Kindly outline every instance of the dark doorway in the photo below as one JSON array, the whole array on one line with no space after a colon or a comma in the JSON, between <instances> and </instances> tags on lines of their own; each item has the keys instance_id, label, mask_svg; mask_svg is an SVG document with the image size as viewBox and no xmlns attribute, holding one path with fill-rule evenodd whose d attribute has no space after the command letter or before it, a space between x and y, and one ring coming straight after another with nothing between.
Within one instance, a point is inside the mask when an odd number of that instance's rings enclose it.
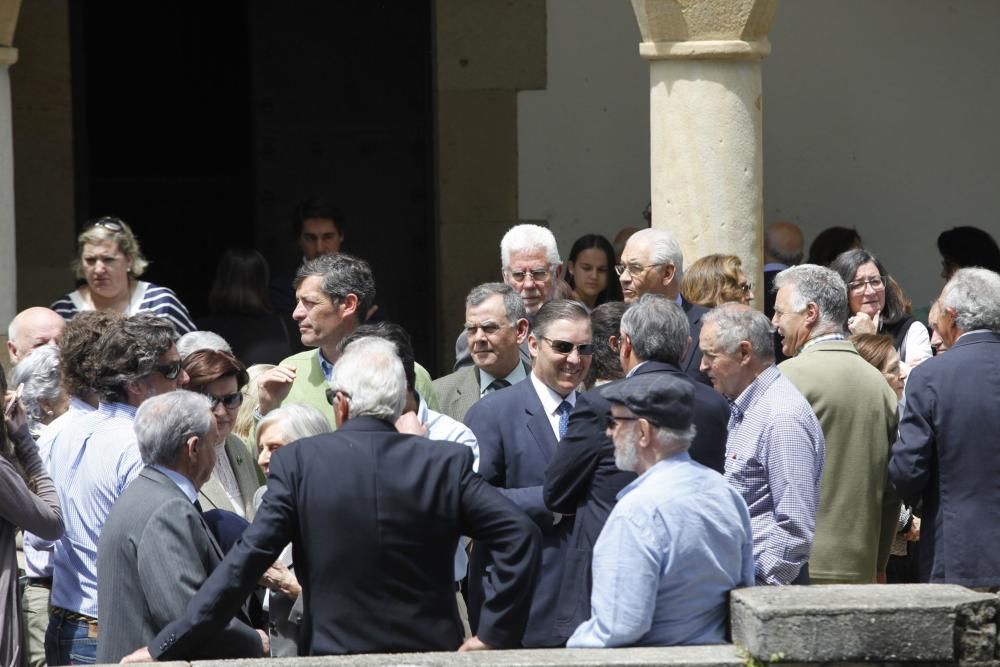
<instances>
[{"instance_id":1,"label":"dark doorway","mask_svg":"<svg viewBox=\"0 0 1000 667\"><path fill-rule=\"evenodd\" d=\"M95 215L118 214L133 226L151 263L147 278L174 289L196 317L203 312L219 255L229 246L255 246L267 256L275 273L289 275L301 258L292 236L290 220L295 203L310 196L324 196L345 213L345 250L372 263L383 317L401 323L412 334L419 361L436 368L433 194L432 20L430 2L359 0L337 1L218 0L206 3L189 0L169 3L101 2L71 3L78 224Z\"/></svg>"}]
</instances>

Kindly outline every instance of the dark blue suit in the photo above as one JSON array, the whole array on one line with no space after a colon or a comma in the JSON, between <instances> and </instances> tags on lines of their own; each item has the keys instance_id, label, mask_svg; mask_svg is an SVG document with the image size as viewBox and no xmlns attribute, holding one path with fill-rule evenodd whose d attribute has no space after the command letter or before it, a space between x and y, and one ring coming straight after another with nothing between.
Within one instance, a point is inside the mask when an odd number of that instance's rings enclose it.
<instances>
[{"instance_id":1,"label":"dark blue suit","mask_svg":"<svg viewBox=\"0 0 1000 667\"><path fill-rule=\"evenodd\" d=\"M711 382L707 376L700 371L700 364L703 357L699 342L703 316L710 310L704 306L691 303L682 297L681 305L689 322L690 328L691 345L680 364L680 368L693 379L711 387Z\"/></svg>"},{"instance_id":2,"label":"dark blue suit","mask_svg":"<svg viewBox=\"0 0 1000 667\"><path fill-rule=\"evenodd\" d=\"M544 503L542 489L546 467L557 445L557 440L532 381L529 379L485 396L472 406L466 415L465 423L476 435L480 450L480 475L523 510L540 527L542 534L542 559L535 586L523 641L524 647L545 647L561 645L566 640L555 633L555 608L565 559L563 551L572 527L572 517L566 517L553 526L553 515ZM469 610L471 626L476 633L482 596L496 583L491 576L493 555L476 544L470 561L469 588Z\"/></svg>"},{"instance_id":3,"label":"dark blue suit","mask_svg":"<svg viewBox=\"0 0 1000 667\"><path fill-rule=\"evenodd\" d=\"M919 559L921 581L980 587L1000 587L1000 466L1000 333L982 332L963 335L946 353L926 360L909 374L906 389L906 404L900 427L900 438L893 447L888 474L897 491L908 505L923 501Z\"/></svg>"},{"instance_id":4,"label":"dark blue suit","mask_svg":"<svg viewBox=\"0 0 1000 667\"><path fill-rule=\"evenodd\" d=\"M591 566L593 548L620 491L636 477L635 473L619 470L614 463L614 445L606 434L606 424L611 404L595 389L580 396L570 419L566 435L559 444L545 474L544 497L547 507L552 511L575 515L574 526L566 551L566 564L557 608L556 631L567 639L579 624L590 618ZM727 401L713 389L694 381L695 391L694 420L697 434L689 453L695 461L723 474L728 421L730 412ZM667 373L686 378L679 368L671 364L649 361L636 368L635 374Z\"/></svg>"}]
</instances>

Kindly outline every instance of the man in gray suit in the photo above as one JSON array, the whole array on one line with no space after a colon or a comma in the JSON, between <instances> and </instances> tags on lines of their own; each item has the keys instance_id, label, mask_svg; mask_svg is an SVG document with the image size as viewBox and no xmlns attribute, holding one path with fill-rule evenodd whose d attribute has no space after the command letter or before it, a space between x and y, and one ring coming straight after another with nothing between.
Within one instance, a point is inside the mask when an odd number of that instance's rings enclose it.
<instances>
[{"instance_id":1,"label":"man in gray suit","mask_svg":"<svg viewBox=\"0 0 1000 667\"><path fill-rule=\"evenodd\" d=\"M196 505L198 489L211 477L215 462L214 444L218 439L218 431L208 398L191 392L176 391L146 400L136 414L134 425L144 468L117 500L104 525L98 549L97 571L99 607L102 611L97 653L97 663L114 663L138 648L147 645L166 624L183 614L187 603L224 556ZM233 618L210 648L214 658L259 657L266 651L267 635Z\"/></svg>"},{"instance_id":2,"label":"man in gray suit","mask_svg":"<svg viewBox=\"0 0 1000 667\"><path fill-rule=\"evenodd\" d=\"M529 331L526 309L520 295L509 285L497 282L481 284L470 291L466 301L466 334L473 365L463 367L434 381L433 386L443 413L458 421L463 421L466 413L473 404L488 393L521 381L531 373L531 367L520 357L520 347L527 338Z\"/></svg>"}]
</instances>

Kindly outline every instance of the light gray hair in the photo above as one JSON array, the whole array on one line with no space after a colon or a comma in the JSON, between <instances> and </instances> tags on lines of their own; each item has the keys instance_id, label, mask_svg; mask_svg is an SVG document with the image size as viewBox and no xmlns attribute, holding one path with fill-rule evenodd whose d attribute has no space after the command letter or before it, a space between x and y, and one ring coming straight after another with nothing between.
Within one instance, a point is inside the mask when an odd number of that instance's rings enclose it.
<instances>
[{"instance_id":1,"label":"light gray hair","mask_svg":"<svg viewBox=\"0 0 1000 667\"><path fill-rule=\"evenodd\" d=\"M297 271L294 283L296 290L308 278L314 276L321 277L321 291L334 303L338 303L351 294L356 295L358 303L355 315L359 324L364 323L376 297L376 286L370 265L363 259L344 253L339 252L321 255L304 263Z\"/></svg>"},{"instance_id":2,"label":"light gray hair","mask_svg":"<svg viewBox=\"0 0 1000 667\"><path fill-rule=\"evenodd\" d=\"M270 411L257 425L255 433L255 440L259 445L261 433L267 428L277 424L287 440L285 444L308 437L333 431L329 421L317 408L308 405L291 403Z\"/></svg>"},{"instance_id":3,"label":"light gray hair","mask_svg":"<svg viewBox=\"0 0 1000 667\"><path fill-rule=\"evenodd\" d=\"M675 275L674 280L678 285L683 277L684 261L683 254L679 244L674 235L666 229L659 229L649 228L637 231L629 238L629 242L635 240L647 243L650 248L650 256L648 261L652 265L673 264L675 268Z\"/></svg>"},{"instance_id":4,"label":"light gray hair","mask_svg":"<svg viewBox=\"0 0 1000 667\"><path fill-rule=\"evenodd\" d=\"M175 390L145 400L137 410L133 425L143 463L147 465L160 465L173 468L189 437L196 436L203 440L210 430L214 419L211 410L211 403L207 396L184 390ZM211 447L217 443L204 443Z\"/></svg>"},{"instance_id":5,"label":"light gray hair","mask_svg":"<svg viewBox=\"0 0 1000 667\"><path fill-rule=\"evenodd\" d=\"M964 332L980 329L988 329L995 332L1000 331L1000 275L990 270L982 268L964 268L958 270L944 287L940 300L940 308L953 308L956 312L955 325Z\"/></svg>"},{"instance_id":6,"label":"light gray hair","mask_svg":"<svg viewBox=\"0 0 1000 667\"><path fill-rule=\"evenodd\" d=\"M501 296L504 306L505 315L511 324L515 324L517 320L527 318L527 313L519 293L505 283L499 282L492 282L478 285L469 292L466 301L466 308L479 306L488 299L497 295Z\"/></svg>"},{"instance_id":7,"label":"light gray hair","mask_svg":"<svg viewBox=\"0 0 1000 667\"><path fill-rule=\"evenodd\" d=\"M199 330L186 333L179 338L175 344L182 362L192 353L199 350L204 350L223 351L230 354L233 354L231 347L227 341L221 336L213 332Z\"/></svg>"},{"instance_id":8,"label":"light gray hair","mask_svg":"<svg viewBox=\"0 0 1000 667\"><path fill-rule=\"evenodd\" d=\"M690 333L690 324L683 310L672 300L662 295L652 294L644 294L627 309L621 320L621 331L629 336L636 355L641 361L656 361L678 365L684 355Z\"/></svg>"},{"instance_id":9,"label":"light gray hair","mask_svg":"<svg viewBox=\"0 0 1000 667\"><path fill-rule=\"evenodd\" d=\"M501 254L501 267L503 271L509 268L512 253L536 250L540 249L544 251L548 262L552 267L559 266L561 262L556 241L551 231L547 228L531 224L520 224L509 229L503 237L500 244Z\"/></svg>"},{"instance_id":10,"label":"light gray hair","mask_svg":"<svg viewBox=\"0 0 1000 667\"><path fill-rule=\"evenodd\" d=\"M688 451L696 435L696 426L693 424L686 429L681 430L658 426L651 430L651 438L653 445L661 457L670 456L681 452Z\"/></svg>"},{"instance_id":11,"label":"light gray hair","mask_svg":"<svg viewBox=\"0 0 1000 667\"><path fill-rule=\"evenodd\" d=\"M44 411L39 404L40 400L51 402L57 401L64 393L61 382L59 347L50 343L36 349L14 366L11 372L11 386L16 387L20 384L24 384L21 400L25 408L29 422L29 427L32 433L36 433L44 420Z\"/></svg>"},{"instance_id":12,"label":"light gray hair","mask_svg":"<svg viewBox=\"0 0 1000 667\"><path fill-rule=\"evenodd\" d=\"M407 387L402 364L393 343L385 339L368 336L359 339L347 345L335 366L330 382L331 390L342 392L348 396L350 418L368 416L393 422L400 416L405 403Z\"/></svg>"},{"instance_id":13,"label":"light gray hair","mask_svg":"<svg viewBox=\"0 0 1000 667\"><path fill-rule=\"evenodd\" d=\"M766 315L745 305L734 303L720 304L703 317L703 327L712 324L717 324L716 343L729 355L737 350L741 341L747 340L752 347L754 356L760 361L774 361L774 330Z\"/></svg>"},{"instance_id":14,"label":"light gray hair","mask_svg":"<svg viewBox=\"0 0 1000 667\"><path fill-rule=\"evenodd\" d=\"M793 307L799 312L805 310L809 302L815 303L819 310L819 324L842 330L849 315L847 289L842 277L834 270L814 264L803 264L786 269L777 274L774 281L774 291L786 286L794 287L791 296Z\"/></svg>"}]
</instances>

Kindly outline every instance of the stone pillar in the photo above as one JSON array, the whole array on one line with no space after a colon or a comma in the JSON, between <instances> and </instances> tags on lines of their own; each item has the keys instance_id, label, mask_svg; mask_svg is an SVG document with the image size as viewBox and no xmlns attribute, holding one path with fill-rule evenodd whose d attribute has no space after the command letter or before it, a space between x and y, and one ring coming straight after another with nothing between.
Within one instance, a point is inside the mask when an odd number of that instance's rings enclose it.
<instances>
[{"instance_id":1,"label":"stone pillar","mask_svg":"<svg viewBox=\"0 0 1000 667\"><path fill-rule=\"evenodd\" d=\"M672 230L682 247L687 265L705 254L722 253L739 255L757 293L756 308L761 308L763 232L761 59L771 51L767 36L778 0L631 0L642 38L640 56L650 61L650 118L651 196L654 227Z\"/></svg>"},{"instance_id":2,"label":"stone pillar","mask_svg":"<svg viewBox=\"0 0 1000 667\"><path fill-rule=\"evenodd\" d=\"M7 326L17 311L16 288L16 256L14 202L13 153L12 119L10 90L9 67L17 61L17 50L11 47L21 0L0 0L0 329L5 340Z\"/></svg>"}]
</instances>

